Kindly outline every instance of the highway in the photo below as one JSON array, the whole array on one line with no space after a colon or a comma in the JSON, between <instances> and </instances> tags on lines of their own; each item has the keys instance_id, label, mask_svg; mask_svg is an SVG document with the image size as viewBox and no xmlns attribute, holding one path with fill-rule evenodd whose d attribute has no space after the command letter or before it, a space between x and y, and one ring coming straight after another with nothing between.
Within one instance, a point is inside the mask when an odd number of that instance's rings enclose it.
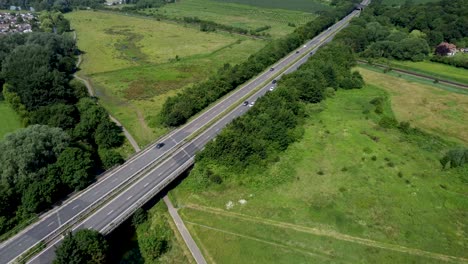
<instances>
[{"instance_id":1,"label":"highway","mask_svg":"<svg viewBox=\"0 0 468 264\"><path fill-rule=\"evenodd\" d=\"M132 213L132 209L155 192L161 189L178 176L181 171L192 164L194 155L219 133L229 122L248 111L249 107L239 105L191 141L185 142L189 137L217 118L223 112L251 93L261 84L273 78L279 78L278 72L290 73L296 69L302 64L322 45L328 41L360 11L353 11L352 13L307 43L306 48L302 47L298 49L299 53L293 52L274 65L275 71L266 70L257 77L227 96L219 102L182 127L161 138L158 142L164 142L165 146L159 149L155 148L155 143L139 153L122 165L107 173L105 177L59 207L42 216L40 220L12 238L0 244L0 263L8 263L13 261L19 256L42 241L48 242L49 246L29 262L34 263L50 263L54 256L54 246L61 241L61 236L67 227L73 230L84 228L92 228L105 234L109 232ZM265 94L272 85L269 83L250 97L248 101L253 101ZM286 69L291 63L298 60L294 65Z\"/></svg>"}]
</instances>

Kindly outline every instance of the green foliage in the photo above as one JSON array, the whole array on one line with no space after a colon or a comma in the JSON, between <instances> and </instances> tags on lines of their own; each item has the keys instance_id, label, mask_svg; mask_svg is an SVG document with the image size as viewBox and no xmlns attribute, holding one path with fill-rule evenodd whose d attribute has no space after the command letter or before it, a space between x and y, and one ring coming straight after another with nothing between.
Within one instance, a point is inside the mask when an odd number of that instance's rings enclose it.
<instances>
[{"instance_id":1,"label":"green foliage","mask_svg":"<svg viewBox=\"0 0 468 264\"><path fill-rule=\"evenodd\" d=\"M103 166L106 170L116 165L121 165L124 161L124 160L121 154L119 154L116 150L112 149L108 149L100 148L98 152L100 158Z\"/></svg>"},{"instance_id":2,"label":"green foliage","mask_svg":"<svg viewBox=\"0 0 468 264\"><path fill-rule=\"evenodd\" d=\"M153 221L153 225L150 225L148 222L138 225L137 229L138 237L138 243L140 251L146 263L152 263L157 262L158 258L163 254L169 250L171 246L170 243L171 230L163 218L163 216L158 214L152 216L158 218L158 221Z\"/></svg>"},{"instance_id":3,"label":"green foliage","mask_svg":"<svg viewBox=\"0 0 468 264\"><path fill-rule=\"evenodd\" d=\"M468 148L459 148L455 149L452 149L448 151L445 155L440 161L440 162L444 168L446 168L448 164L450 168L454 168L463 166L468 163Z\"/></svg>"},{"instance_id":4,"label":"green foliage","mask_svg":"<svg viewBox=\"0 0 468 264\"><path fill-rule=\"evenodd\" d=\"M70 31L70 25L69 21L65 19L62 13L57 11L53 11L55 12L42 12L39 17L40 25L40 29L45 32L52 33L61 34L65 32Z\"/></svg>"},{"instance_id":5,"label":"green foliage","mask_svg":"<svg viewBox=\"0 0 468 264\"><path fill-rule=\"evenodd\" d=\"M135 212L132 217L132 225L135 227L137 227L142 224L147 220L148 216L147 212L143 209L142 208L138 208Z\"/></svg>"},{"instance_id":6,"label":"green foliage","mask_svg":"<svg viewBox=\"0 0 468 264\"><path fill-rule=\"evenodd\" d=\"M56 162L57 159L64 149L66 149L70 142L69 136L59 128L53 128L46 126L34 125L7 135L0 143L0 216L9 219L9 224L13 224L30 213L34 213L44 209L45 206L50 204L55 192L54 189L57 185L55 175L51 176L48 173L48 166ZM16 210L24 211L25 215L19 213L15 215ZM0 231L4 231L0 226Z\"/></svg>"},{"instance_id":7,"label":"green foliage","mask_svg":"<svg viewBox=\"0 0 468 264\"><path fill-rule=\"evenodd\" d=\"M379 124L380 126L384 128L396 128L398 125L398 121L394 118L392 117L384 116L380 119Z\"/></svg>"},{"instance_id":8,"label":"green foliage","mask_svg":"<svg viewBox=\"0 0 468 264\"><path fill-rule=\"evenodd\" d=\"M83 263L96 264L102 264L106 263L108 247L106 240L99 232L87 229L78 230L75 234L70 233L65 236L61 245L55 250L56 257L53 263L56 264L79 264Z\"/></svg>"},{"instance_id":9,"label":"green foliage","mask_svg":"<svg viewBox=\"0 0 468 264\"><path fill-rule=\"evenodd\" d=\"M68 105L59 103L41 107L34 111L30 113L29 124L43 124L48 125L52 127L58 127L64 130L68 130L73 128L76 124L79 118L78 112L74 105Z\"/></svg>"},{"instance_id":10,"label":"green foliage","mask_svg":"<svg viewBox=\"0 0 468 264\"><path fill-rule=\"evenodd\" d=\"M62 152L58 158L55 165L59 168L60 176L63 183L72 189L82 189L88 185L94 178L92 171L94 167L94 162L91 157L91 153L76 147L69 147Z\"/></svg>"},{"instance_id":11,"label":"green foliage","mask_svg":"<svg viewBox=\"0 0 468 264\"><path fill-rule=\"evenodd\" d=\"M95 132L95 140L96 144L100 147L109 149L110 148L117 147L123 144L124 140L121 127L118 126L108 118L104 118L98 125Z\"/></svg>"}]
</instances>

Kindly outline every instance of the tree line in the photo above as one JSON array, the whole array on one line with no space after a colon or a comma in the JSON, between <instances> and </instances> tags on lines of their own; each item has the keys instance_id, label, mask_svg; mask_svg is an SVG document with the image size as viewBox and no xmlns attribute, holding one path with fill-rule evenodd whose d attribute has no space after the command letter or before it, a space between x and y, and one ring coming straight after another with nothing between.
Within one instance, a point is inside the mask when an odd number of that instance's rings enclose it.
<instances>
[{"instance_id":1,"label":"tree line","mask_svg":"<svg viewBox=\"0 0 468 264\"><path fill-rule=\"evenodd\" d=\"M372 1L370 6L365 9L360 17L353 20L350 26L343 30L339 38L361 56L371 58L378 58L382 57L403 60L421 61L427 58L435 49L437 45L444 41L448 41L462 47L468 45L468 7L465 0L444 1L413 5L408 2L401 6L390 6L382 4L381 0ZM439 62L446 62L446 59L434 59ZM453 64L457 66L462 64Z\"/></svg>"},{"instance_id":2,"label":"tree line","mask_svg":"<svg viewBox=\"0 0 468 264\"><path fill-rule=\"evenodd\" d=\"M358 72L352 72L351 68L357 64L350 48L340 43L331 43L320 50L295 72L285 76L280 80L276 89L257 100L254 107L244 115L236 119L230 124L217 136L216 140L208 143L203 151L196 156L196 165L188 179L197 182L196 188L203 188L211 184L219 184L226 179L216 173L220 170L229 171L229 175L241 173L248 168L254 166L266 167L270 163L278 158L280 152L284 151L289 145L299 139L302 135L302 129L301 125L307 115L305 108L306 104L315 104L320 102L325 98L334 94L335 89L348 89L361 88L364 82L362 78ZM275 183L275 179L248 179L249 183L256 184Z\"/></svg>"},{"instance_id":3,"label":"tree line","mask_svg":"<svg viewBox=\"0 0 468 264\"><path fill-rule=\"evenodd\" d=\"M37 11L43 11L45 10L50 11L54 10L62 12L69 12L76 8L86 8L88 7L93 8L97 8L103 5L106 0L0 0L0 9L8 9L12 6L20 7L23 9L28 9L32 7Z\"/></svg>"},{"instance_id":4,"label":"tree line","mask_svg":"<svg viewBox=\"0 0 468 264\"><path fill-rule=\"evenodd\" d=\"M19 114L25 128L7 135L0 142L0 235L19 223L44 210L73 191L84 188L92 182L97 174L110 167L123 161L122 157L114 149L122 144L124 139L120 128L111 122L105 109L98 105L96 99L89 97L83 84L73 79L75 68L77 50L75 42L70 36L44 32L38 32L29 34L12 34L0 36L0 81L2 98Z\"/></svg>"},{"instance_id":5,"label":"tree line","mask_svg":"<svg viewBox=\"0 0 468 264\"><path fill-rule=\"evenodd\" d=\"M177 126L183 124L191 117L221 97L261 72L266 68L298 47L307 40L312 38L319 33L335 23L337 18L342 18L355 7L349 2L340 6L329 12L324 12L314 20L298 28L291 34L283 38L272 41L256 53L252 55L244 62L234 66L226 64L216 72L217 73L206 81L195 85L179 93L175 96L169 97L164 104L159 116L161 123L167 126Z\"/></svg>"}]
</instances>

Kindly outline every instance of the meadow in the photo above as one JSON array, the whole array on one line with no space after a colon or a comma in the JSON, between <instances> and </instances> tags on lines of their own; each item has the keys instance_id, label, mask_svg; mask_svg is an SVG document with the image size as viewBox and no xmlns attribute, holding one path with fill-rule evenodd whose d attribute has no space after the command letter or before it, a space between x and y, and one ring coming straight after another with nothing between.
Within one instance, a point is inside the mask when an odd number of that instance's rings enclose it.
<instances>
[{"instance_id":1,"label":"meadow","mask_svg":"<svg viewBox=\"0 0 468 264\"><path fill-rule=\"evenodd\" d=\"M214 184L205 190L194 190L188 178L171 193L183 217L208 260L214 263L234 263L233 259L248 263L309 263L313 262L334 263L425 263L466 262L468 255L466 251L466 234L468 230L465 213L468 209L466 198L468 168L442 170L439 161L444 152L457 144L429 134L406 134L397 129L384 129L377 124L382 115L377 114L370 101L379 97L384 98L384 115L399 117L403 106L422 115L428 110L401 103L395 103L403 98L399 93L380 87L380 83L374 83L372 75L362 70L368 84L360 90L337 91L335 96L315 105L308 106L309 117L304 125L304 134L301 140L293 144L267 169L248 168L246 172L220 184ZM248 179L261 177L284 183L271 186L251 187ZM442 94L443 100L452 100L448 94ZM444 113L440 112L433 113L443 119ZM468 123L459 122L467 131ZM460 104L461 111L466 111L466 105ZM412 89L406 83L404 89ZM416 121L411 125L418 126Z\"/></svg>"},{"instance_id":2,"label":"meadow","mask_svg":"<svg viewBox=\"0 0 468 264\"><path fill-rule=\"evenodd\" d=\"M1 115L0 122L0 140L2 140L5 135L14 131L22 127L21 121L19 116L16 113L6 102L2 101L0 101L0 117Z\"/></svg>"},{"instance_id":3,"label":"meadow","mask_svg":"<svg viewBox=\"0 0 468 264\"><path fill-rule=\"evenodd\" d=\"M212 21L217 23L246 29L253 30L266 26L271 26L271 28L262 32L268 33L274 37L279 37L292 32L295 28L288 25L288 23L292 23L298 26L313 20L316 16L313 12L300 9L300 11L281 9L277 9L266 7L260 7L234 3L212 0L184 0L173 4L169 4L159 9L147 9L144 13L151 14L160 14L172 18L182 19L185 17L197 17L203 20ZM323 9L314 9L316 11Z\"/></svg>"},{"instance_id":4,"label":"meadow","mask_svg":"<svg viewBox=\"0 0 468 264\"><path fill-rule=\"evenodd\" d=\"M260 7L265 8L270 8L292 10L310 12L322 11L330 8L329 5L325 4L329 1L297 0L290 0L286 1L280 0L213 0L222 3L234 3Z\"/></svg>"},{"instance_id":5,"label":"meadow","mask_svg":"<svg viewBox=\"0 0 468 264\"><path fill-rule=\"evenodd\" d=\"M387 5L391 5L391 6L395 5L397 6L402 5L407 1L405 0L383 0L382 2ZM436 2L439 0L415 0L411 2L415 4L423 3Z\"/></svg>"},{"instance_id":6,"label":"meadow","mask_svg":"<svg viewBox=\"0 0 468 264\"><path fill-rule=\"evenodd\" d=\"M378 86L388 92L392 96L391 105L397 119L401 121L407 121L428 132L434 134L444 137L448 137L463 144L468 145L468 131L467 127L468 121L468 94L464 95L446 91L428 84L423 84L406 80L360 67L359 71L364 78L365 82Z\"/></svg>"},{"instance_id":7,"label":"meadow","mask_svg":"<svg viewBox=\"0 0 468 264\"><path fill-rule=\"evenodd\" d=\"M66 14L72 26L76 30L78 37L78 46L84 53L79 74L91 82L103 106L126 127L141 146L148 144L167 132L168 128L163 127L157 122L156 117L167 97L174 95L181 89L206 78L226 63L236 64L244 60L250 55L265 45L265 41L224 33L207 33L191 27L185 27L177 24L104 12L79 11Z\"/></svg>"}]
</instances>

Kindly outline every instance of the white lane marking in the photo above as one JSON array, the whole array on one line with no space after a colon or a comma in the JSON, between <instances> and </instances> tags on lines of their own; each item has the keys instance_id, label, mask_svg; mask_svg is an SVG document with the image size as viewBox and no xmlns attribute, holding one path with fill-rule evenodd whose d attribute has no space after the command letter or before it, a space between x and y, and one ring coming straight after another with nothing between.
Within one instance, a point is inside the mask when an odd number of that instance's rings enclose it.
<instances>
[{"instance_id":1,"label":"white lane marking","mask_svg":"<svg viewBox=\"0 0 468 264\"><path fill-rule=\"evenodd\" d=\"M81 205L77 205L73 207L72 210L74 210L80 206Z\"/></svg>"},{"instance_id":2,"label":"white lane marking","mask_svg":"<svg viewBox=\"0 0 468 264\"><path fill-rule=\"evenodd\" d=\"M49 227L55 223L56 222L50 222L52 223L48 224L48 228Z\"/></svg>"},{"instance_id":3,"label":"white lane marking","mask_svg":"<svg viewBox=\"0 0 468 264\"><path fill-rule=\"evenodd\" d=\"M125 200L128 200L132 198L134 196L130 196Z\"/></svg>"},{"instance_id":4,"label":"white lane marking","mask_svg":"<svg viewBox=\"0 0 468 264\"><path fill-rule=\"evenodd\" d=\"M111 211L106 214L109 215L115 210L111 210Z\"/></svg>"},{"instance_id":5,"label":"white lane marking","mask_svg":"<svg viewBox=\"0 0 468 264\"><path fill-rule=\"evenodd\" d=\"M164 173L161 172L161 174L160 172L158 176L160 176Z\"/></svg>"},{"instance_id":6,"label":"white lane marking","mask_svg":"<svg viewBox=\"0 0 468 264\"><path fill-rule=\"evenodd\" d=\"M145 187L149 185L149 183L147 183L143 186Z\"/></svg>"},{"instance_id":7,"label":"white lane marking","mask_svg":"<svg viewBox=\"0 0 468 264\"><path fill-rule=\"evenodd\" d=\"M115 179L111 181L114 182L115 182L119 179L115 178Z\"/></svg>"}]
</instances>

